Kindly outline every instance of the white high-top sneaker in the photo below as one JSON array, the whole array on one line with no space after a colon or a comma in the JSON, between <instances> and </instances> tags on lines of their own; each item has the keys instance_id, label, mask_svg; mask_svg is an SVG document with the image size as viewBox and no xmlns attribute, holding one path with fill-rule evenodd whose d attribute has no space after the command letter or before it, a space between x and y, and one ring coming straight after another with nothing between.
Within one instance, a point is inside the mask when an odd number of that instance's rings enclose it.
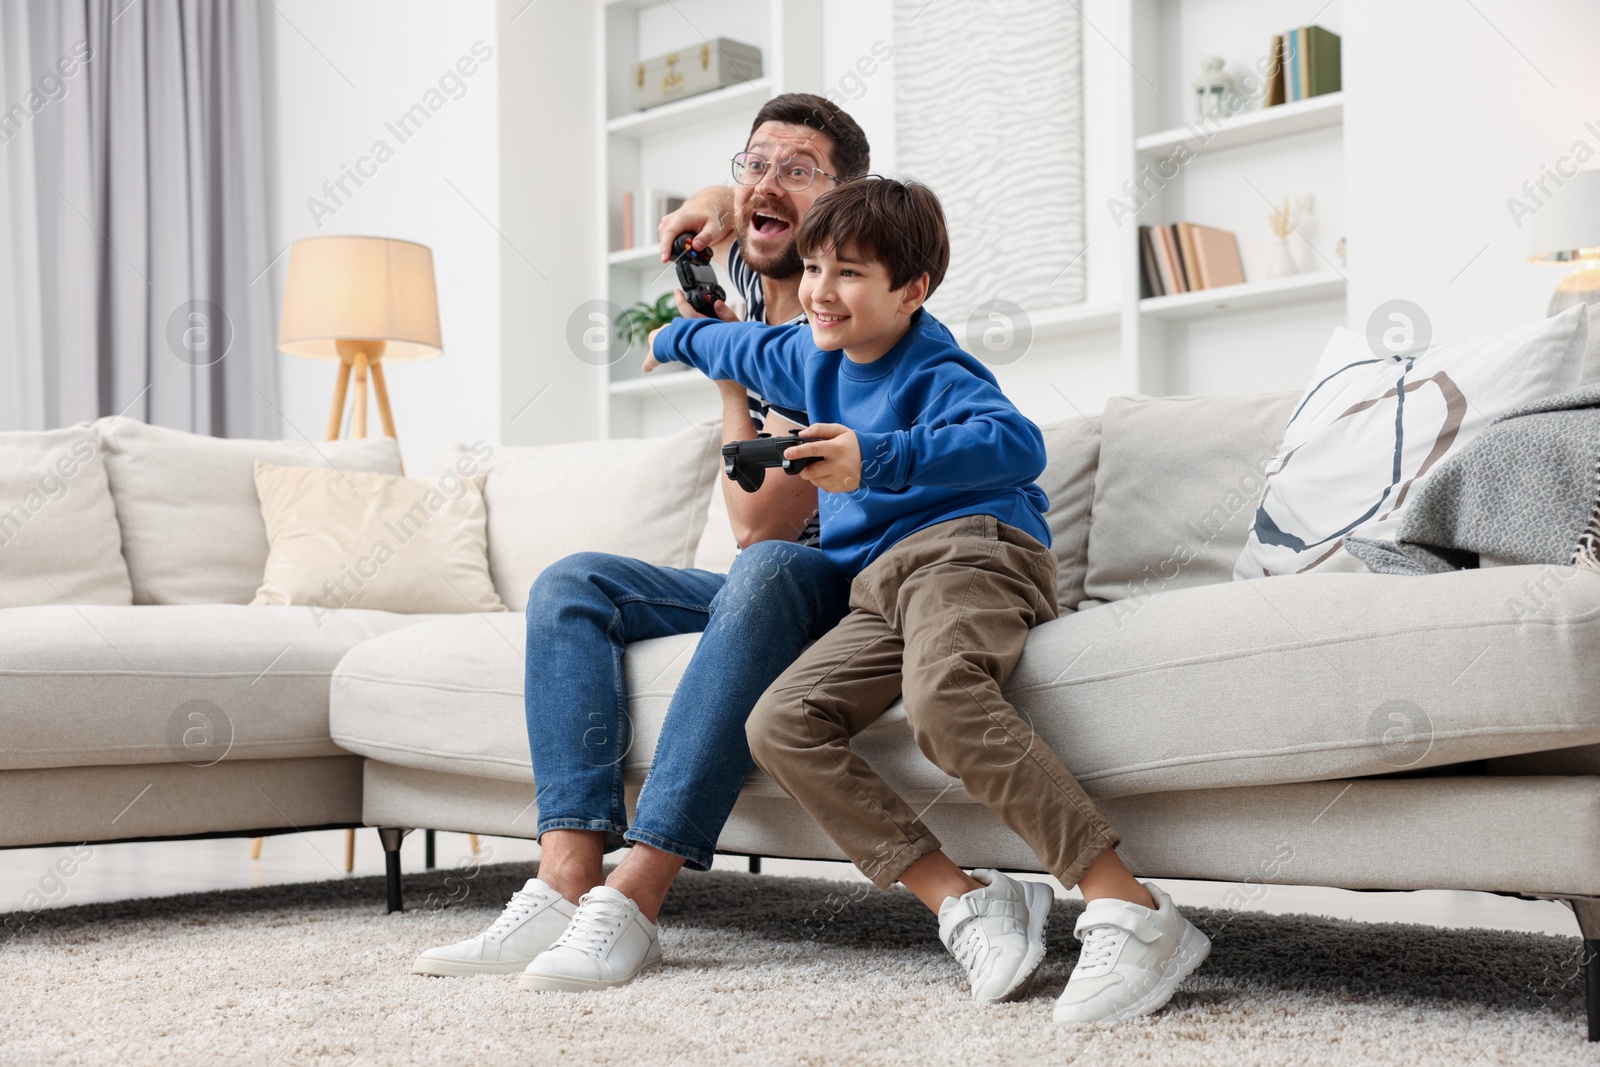
<instances>
[{"instance_id":1,"label":"white high-top sneaker","mask_svg":"<svg viewBox=\"0 0 1600 1067\"><path fill-rule=\"evenodd\" d=\"M539 991L585 991L609 988L629 983L642 971L661 962L657 927L641 914L637 905L618 890L601 885L583 896L569 925L552 946L532 961L518 980L519 987Z\"/></svg>"},{"instance_id":2,"label":"white high-top sneaker","mask_svg":"<svg viewBox=\"0 0 1600 1067\"><path fill-rule=\"evenodd\" d=\"M1080 958L1053 1010L1056 1022L1113 1022L1154 1013L1167 1004L1179 984L1206 959L1212 946L1208 938L1179 913L1169 896L1151 882L1143 884L1158 906L1154 910L1129 902L1103 898L1088 903L1073 932L1082 942Z\"/></svg>"},{"instance_id":3,"label":"white high-top sneaker","mask_svg":"<svg viewBox=\"0 0 1600 1067\"><path fill-rule=\"evenodd\" d=\"M1021 993L1043 959L1045 930L1053 896L1048 886L1037 882L1014 880L995 870L973 870L972 877L984 886L958 897L946 897L939 911L940 939L967 972L974 1001L989 1003L1010 999Z\"/></svg>"},{"instance_id":4,"label":"white high-top sneaker","mask_svg":"<svg viewBox=\"0 0 1600 1067\"><path fill-rule=\"evenodd\" d=\"M524 970L533 959L556 941L576 911L576 907L541 880L528 879L523 889L516 892L500 916L481 935L452 945L429 949L416 958L411 973L441 976L466 976L490 973L515 973Z\"/></svg>"}]
</instances>

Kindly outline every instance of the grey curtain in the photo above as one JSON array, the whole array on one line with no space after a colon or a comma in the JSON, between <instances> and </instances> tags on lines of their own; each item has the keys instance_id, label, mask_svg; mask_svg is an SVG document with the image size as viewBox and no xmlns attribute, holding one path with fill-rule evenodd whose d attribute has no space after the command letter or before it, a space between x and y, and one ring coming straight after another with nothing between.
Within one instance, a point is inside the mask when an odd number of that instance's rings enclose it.
<instances>
[{"instance_id":1,"label":"grey curtain","mask_svg":"<svg viewBox=\"0 0 1600 1067\"><path fill-rule=\"evenodd\" d=\"M0 0L7 5L26 2L32 74L43 106L26 108L34 158L45 420L57 426L118 412L156 424L220 436L278 436L276 373L269 287L263 121L256 0Z\"/></svg>"}]
</instances>

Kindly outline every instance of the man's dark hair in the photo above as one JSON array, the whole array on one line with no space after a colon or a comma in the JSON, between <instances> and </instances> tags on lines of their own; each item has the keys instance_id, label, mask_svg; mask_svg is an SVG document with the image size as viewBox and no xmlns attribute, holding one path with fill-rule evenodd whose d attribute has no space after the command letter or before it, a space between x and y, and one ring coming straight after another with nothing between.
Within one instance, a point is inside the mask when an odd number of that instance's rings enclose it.
<instances>
[{"instance_id":1,"label":"man's dark hair","mask_svg":"<svg viewBox=\"0 0 1600 1067\"><path fill-rule=\"evenodd\" d=\"M773 98L765 103L755 117L746 145L761 125L769 121L804 126L827 135L833 142L828 154L833 170L842 182L866 174L870 167L870 150L866 135L850 115L822 96L808 93L786 93Z\"/></svg>"},{"instance_id":2,"label":"man's dark hair","mask_svg":"<svg viewBox=\"0 0 1600 1067\"><path fill-rule=\"evenodd\" d=\"M804 258L830 250L852 249L861 258L883 264L890 271L890 288L898 290L925 272L930 276L927 296L931 296L943 279L949 262L949 237L939 198L926 185L869 175L836 187L819 197L801 223L796 235L796 249Z\"/></svg>"}]
</instances>

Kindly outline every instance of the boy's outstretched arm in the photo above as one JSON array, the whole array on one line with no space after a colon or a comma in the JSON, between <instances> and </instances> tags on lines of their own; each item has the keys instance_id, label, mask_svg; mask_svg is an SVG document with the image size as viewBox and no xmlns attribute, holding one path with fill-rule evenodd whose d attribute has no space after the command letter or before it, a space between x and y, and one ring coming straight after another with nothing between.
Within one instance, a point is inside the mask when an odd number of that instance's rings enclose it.
<instances>
[{"instance_id":1,"label":"boy's outstretched arm","mask_svg":"<svg viewBox=\"0 0 1600 1067\"><path fill-rule=\"evenodd\" d=\"M650 335L650 348L642 367L647 373L660 363L676 361L696 367L713 379L732 379L757 390L769 403L800 410L807 408L805 358L810 346L809 326L802 324L773 327L758 323L722 322L711 319L678 319Z\"/></svg>"}]
</instances>

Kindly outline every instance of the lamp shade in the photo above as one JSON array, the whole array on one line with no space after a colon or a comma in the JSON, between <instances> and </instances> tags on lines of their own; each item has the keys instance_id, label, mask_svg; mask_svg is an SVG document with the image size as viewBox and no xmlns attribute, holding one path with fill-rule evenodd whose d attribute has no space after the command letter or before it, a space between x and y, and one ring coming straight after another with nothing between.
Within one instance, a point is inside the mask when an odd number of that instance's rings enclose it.
<instances>
[{"instance_id":1,"label":"lamp shade","mask_svg":"<svg viewBox=\"0 0 1600 1067\"><path fill-rule=\"evenodd\" d=\"M442 344L431 249L418 243L381 237L331 236L299 240L292 247L278 336L279 349L293 355L332 360L340 359L339 341L385 341L381 358L386 362L430 359L441 355Z\"/></svg>"},{"instance_id":2,"label":"lamp shade","mask_svg":"<svg viewBox=\"0 0 1600 1067\"><path fill-rule=\"evenodd\" d=\"M1579 171L1566 181L1551 200L1539 208L1532 218L1530 236L1530 257L1533 262L1570 262L1575 260L1600 258L1600 170Z\"/></svg>"}]
</instances>

